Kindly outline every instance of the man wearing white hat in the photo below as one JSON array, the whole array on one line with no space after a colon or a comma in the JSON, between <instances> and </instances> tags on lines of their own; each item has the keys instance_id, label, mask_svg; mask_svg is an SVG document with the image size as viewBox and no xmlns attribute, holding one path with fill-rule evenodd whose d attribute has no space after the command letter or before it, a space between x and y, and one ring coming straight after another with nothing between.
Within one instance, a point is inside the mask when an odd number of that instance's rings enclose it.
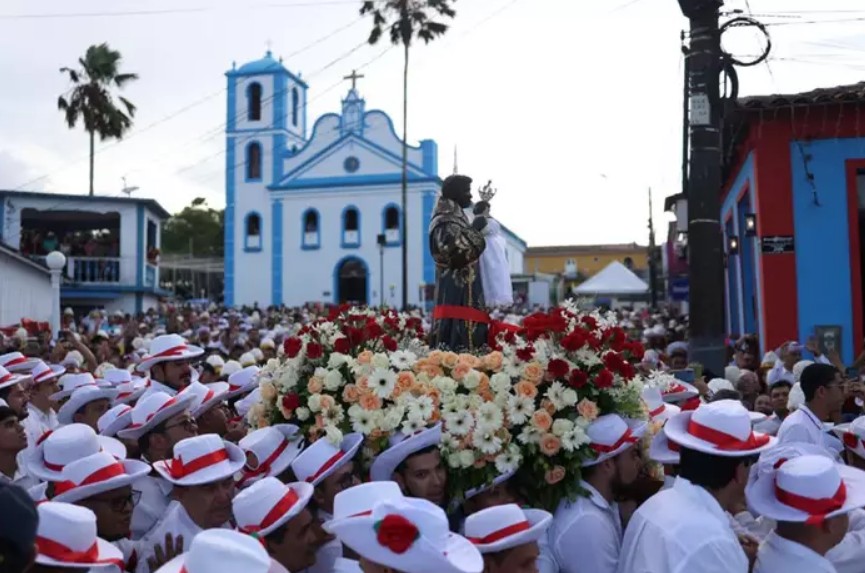
<instances>
[{"instance_id":1,"label":"man wearing white hat","mask_svg":"<svg viewBox=\"0 0 865 573\"><path fill-rule=\"evenodd\" d=\"M550 543L562 573L614 573L619 559L622 541L622 520L615 499L619 491L636 480L642 464L639 449L635 447L646 430L646 422L627 420L615 414L608 414L595 419L585 430L591 441L589 445L597 457L582 463L582 478L579 486L588 494L572 502L562 501L556 511L554 522L550 531Z\"/></svg>"},{"instance_id":2,"label":"man wearing white hat","mask_svg":"<svg viewBox=\"0 0 865 573\"><path fill-rule=\"evenodd\" d=\"M138 401L131 413L131 423L125 428L118 431L117 436L125 440L137 440L140 454L143 461L151 464L171 457L175 445L182 440L197 435L197 425L188 410L194 397L190 395L172 397L159 391ZM172 488L171 483L156 473L138 479L133 488L141 492L141 498L133 513L132 528L132 539L139 539L151 529L167 509Z\"/></svg>"},{"instance_id":3,"label":"man wearing white hat","mask_svg":"<svg viewBox=\"0 0 865 573\"><path fill-rule=\"evenodd\" d=\"M116 567L123 572L124 566L121 551L107 541L97 536L96 516L88 509L66 503L49 501L37 505L39 520L36 541L37 554L32 573L55 573L59 571L83 571L111 567Z\"/></svg>"},{"instance_id":4,"label":"man wearing white hat","mask_svg":"<svg viewBox=\"0 0 865 573\"><path fill-rule=\"evenodd\" d=\"M29 476L26 471L19 463L19 456L27 447L27 438L24 429L19 421L18 415L8 406L0 405L0 484L9 483L17 485L27 489L36 485L39 481Z\"/></svg>"},{"instance_id":5,"label":"man wearing white hat","mask_svg":"<svg viewBox=\"0 0 865 573\"><path fill-rule=\"evenodd\" d=\"M196 381L185 388L179 395L190 395L195 396L190 407L190 411L198 427L199 434L213 433L223 437L228 433L226 412L223 405L229 389L229 384L224 382L216 382L206 385Z\"/></svg>"},{"instance_id":6,"label":"man wearing white hat","mask_svg":"<svg viewBox=\"0 0 865 573\"><path fill-rule=\"evenodd\" d=\"M154 573L273 573L277 571L266 551L258 541L251 536L225 529L210 529L202 532L193 539L186 542L190 549L157 569Z\"/></svg>"},{"instance_id":7,"label":"man wearing white hat","mask_svg":"<svg viewBox=\"0 0 865 573\"><path fill-rule=\"evenodd\" d=\"M782 443L802 442L815 444L834 451L833 445L834 439L826 435L822 423L831 421L832 414L840 413L844 400L843 381L840 373L835 367L823 364L811 364L802 373L800 383L806 402L784 420L778 431L778 438Z\"/></svg>"},{"instance_id":8,"label":"man wearing white hat","mask_svg":"<svg viewBox=\"0 0 865 573\"><path fill-rule=\"evenodd\" d=\"M191 543L194 537L206 529L226 527L232 516L232 501L235 492L234 475L241 470L245 462L245 455L237 446L214 435L210 434L185 439L175 445L173 458L152 463L153 467L160 475L174 486L172 494L177 503L171 504L163 517L141 542L142 554L136 573L149 573L147 561L155 552L151 549L168 537L175 538L181 537L186 544Z\"/></svg>"},{"instance_id":9,"label":"man wearing white hat","mask_svg":"<svg viewBox=\"0 0 865 573\"><path fill-rule=\"evenodd\" d=\"M101 388L95 385L78 387L73 391L69 398L61 407L57 414L58 421L62 424L83 423L98 431L98 421L101 416L110 409L112 403L118 392L111 388Z\"/></svg>"},{"instance_id":10,"label":"man wearing white hat","mask_svg":"<svg viewBox=\"0 0 865 573\"><path fill-rule=\"evenodd\" d=\"M320 439L310 445L291 462L291 467L297 479L312 484L314 488L313 499L317 508L317 518L322 523L326 523L333 518L335 496L340 492L359 484L360 480L353 460L363 443L363 434L353 433L345 436L338 448L325 438ZM311 573L326 573L331 571L337 558L342 557L342 547L337 540L332 540L320 548Z\"/></svg>"},{"instance_id":11,"label":"man wearing white hat","mask_svg":"<svg viewBox=\"0 0 865 573\"><path fill-rule=\"evenodd\" d=\"M57 428L60 424L49 397L59 391L57 380L65 371L65 367L49 365L40 360L36 362L30 373L32 380L29 386L29 402L27 407L28 415L22 423L27 433L29 445L35 444L36 440L46 432Z\"/></svg>"},{"instance_id":12,"label":"man wearing white hat","mask_svg":"<svg viewBox=\"0 0 865 573\"><path fill-rule=\"evenodd\" d=\"M749 413L739 401L719 400L679 414L667 421L663 430L671 442L678 444L680 452L679 475L672 487L653 496L634 513L627 527L617 571L621 573L653 572L748 573L749 563L738 538L730 527L728 512L734 512L748 482L749 469L759 454L775 444L774 438L753 432Z\"/></svg>"},{"instance_id":13,"label":"man wearing white hat","mask_svg":"<svg viewBox=\"0 0 865 573\"><path fill-rule=\"evenodd\" d=\"M274 477L285 483L289 483L290 463L302 452L304 441L297 426L290 424L278 424L253 431L239 441L238 445L245 452L246 462L239 483L239 487L246 487L265 477Z\"/></svg>"},{"instance_id":14,"label":"man wearing white hat","mask_svg":"<svg viewBox=\"0 0 865 573\"><path fill-rule=\"evenodd\" d=\"M389 447L378 455L371 465L370 472L372 481L397 481L406 495L427 500L442 507L447 504L447 474L438 447L441 441L441 423L410 436L397 432L391 437Z\"/></svg>"},{"instance_id":15,"label":"man wearing white hat","mask_svg":"<svg viewBox=\"0 0 865 573\"><path fill-rule=\"evenodd\" d=\"M163 392L173 397L181 390L190 384L192 380L192 372L191 361L202 355L205 351L198 347L190 345L180 336L176 334L166 334L153 339L149 348L149 354L144 356L136 368L143 372L150 371L150 385L145 392L144 397L154 392Z\"/></svg>"},{"instance_id":16,"label":"man wearing white hat","mask_svg":"<svg viewBox=\"0 0 865 573\"><path fill-rule=\"evenodd\" d=\"M539 545L552 521L552 516L546 511L532 509L524 510L515 504L508 504L488 508L468 516L465 525L465 536L480 552L484 558L486 573L538 573L537 561L540 554Z\"/></svg>"},{"instance_id":17,"label":"man wearing white hat","mask_svg":"<svg viewBox=\"0 0 865 573\"><path fill-rule=\"evenodd\" d=\"M26 375L13 373L0 366L0 400L4 400L7 404L19 417L22 420L26 418L28 414L28 410L27 406L29 401L26 385L30 382L31 378Z\"/></svg>"},{"instance_id":18,"label":"man wearing white hat","mask_svg":"<svg viewBox=\"0 0 865 573\"><path fill-rule=\"evenodd\" d=\"M286 485L271 476L258 481L237 495L232 503L235 520L238 531L254 536L259 539L273 560L290 572L299 572L313 566L316 562L316 553L324 540L315 524L315 518L307 508L313 493L313 486L305 482L297 482Z\"/></svg>"},{"instance_id":19,"label":"man wearing white hat","mask_svg":"<svg viewBox=\"0 0 865 573\"><path fill-rule=\"evenodd\" d=\"M835 573L836 569L825 555L843 540L848 531L849 513L865 505L865 472L838 464L824 456L807 455L780 462L774 472L758 476L747 490L748 502L762 515L777 521L776 530L768 536L760 547L754 569L754 573L792 572Z\"/></svg>"}]
</instances>

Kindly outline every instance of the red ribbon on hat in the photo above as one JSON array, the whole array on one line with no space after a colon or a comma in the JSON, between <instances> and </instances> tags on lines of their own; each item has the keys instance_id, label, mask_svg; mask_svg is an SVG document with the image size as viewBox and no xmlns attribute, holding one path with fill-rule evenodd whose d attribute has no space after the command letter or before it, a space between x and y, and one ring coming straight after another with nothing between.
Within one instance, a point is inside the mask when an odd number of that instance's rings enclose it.
<instances>
[{"instance_id":1,"label":"red ribbon on hat","mask_svg":"<svg viewBox=\"0 0 865 573\"><path fill-rule=\"evenodd\" d=\"M227 449L222 449L196 458L185 464L182 459L175 458L167 462L166 465L168 472L173 478L180 479L196 472L224 461L229 460L229 455Z\"/></svg>"},{"instance_id":2,"label":"red ribbon on hat","mask_svg":"<svg viewBox=\"0 0 865 573\"><path fill-rule=\"evenodd\" d=\"M8 373L2 377L0 377L0 384L7 382L14 377L13 376L11 373L10 373Z\"/></svg>"},{"instance_id":3,"label":"red ribbon on hat","mask_svg":"<svg viewBox=\"0 0 865 573\"><path fill-rule=\"evenodd\" d=\"M251 525L239 527L239 531L248 534L255 534L274 525L278 520L291 510L291 508L298 502L299 497L295 491L290 488L285 494L273 507L265 516L259 525Z\"/></svg>"},{"instance_id":4,"label":"red ribbon on hat","mask_svg":"<svg viewBox=\"0 0 865 573\"><path fill-rule=\"evenodd\" d=\"M9 361L4 364L0 364L1 365L8 369L8 367L17 365L25 363L28 359L24 356L23 356L16 358Z\"/></svg>"},{"instance_id":5,"label":"red ribbon on hat","mask_svg":"<svg viewBox=\"0 0 865 573\"><path fill-rule=\"evenodd\" d=\"M689 391L689 389L681 384L675 383L669 387L662 393L665 395L680 393Z\"/></svg>"},{"instance_id":6,"label":"red ribbon on hat","mask_svg":"<svg viewBox=\"0 0 865 573\"><path fill-rule=\"evenodd\" d=\"M100 566L115 565L122 569L124 565L121 559L99 559L99 552L98 543L94 542L86 551L76 551L56 541L42 537L37 536L36 543L39 554L61 563L88 564L96 564Z\"/></svg>"},{"instance_id":7,"label":"red ribbon on hat","mask_svg":"<svg viewBox=\"0 0 865 573\"><path fill-rule=\"evenodd\" d=\"M845 446L851 449L857 449L859 446L859 437L853 433L848 430L843 435L843 442ZM865 441L863 441L863 445L865 445Z\"/></svg>"},{"instance_id":8,"label":"red ribbon on hat","mask_svg":"<svg viewBox=\"0 0 865 573\"><path fill-rule=\"evenodd\" d=\"M92 473L79 483L68 480L55 483L54 494L59 495L77 488L102 482L112 478L127 475L124 467L121 463L117 462L104 467Z\"/></svg>"},{"instance_id":9,"label":"red ribbon on hat","mask_svg":"<svg viewBox=\"0 0 865 573\"><path fill-rule=\"evenodd\" d=\"M809 514L805 523L811 525L817 525L822 524L828 514L842 508L846 499L846 486L842 480L835 494L830 498L825 498L817 499L805 497L785 490L779 487L776 480L775 489L776 499L785 505Z\"/></svg>"},{"instance_id":10,"label":"red ribbon on hat","mask_svg":"<svg viewBox=\"0 0 865 573\"><path fill-rule=\"evenodd\" d=\"M55 375L55 373L49 366L44 371L38 374L33 377L35 383L41 382L43 380Z\"/></svg>"},{"instance_id":11,"label":"red ribbon on hat","mask_svg":"<svg viewBox=\"0 0 865 573\"><path fill-rule=\"evenodd\" d=\"M531 527L529 521L522 521L524 522L519 522L493 532L481 538L468 537L468 540L475 545L483 545L490 544L518 533L529 530Z\"/></svg>"},{"instance_id":12,"label":"red ribbon on hat","mask_svg":"<svg viewBox=\"0 0 865 573\"><path fill-rule=\"evenodd\" d=\"M209 389L207 393L205 395L202 401L202 406L206 403L210 400L211 400L215 393L214 389Z\"/></svg>"},{"instance_id":13,"label":"red ribbon on hat","mask_svg":"<svg viewBox=\"0 0 865 573\"><path fill-rule=\"evenodd\" d=\"M181 355L188 349L188 345L184 344L184 345L175 346L153 355L147 357L147 360L151 360L155 358L159 358L170 357Z\"/></svg>"},{"instance_id":14,"label":"red ribbon on hat","mask_svg":"<svg viewBox=\"0 0 865 573\"><path fill-rule=\"evenodd\" d=\"M117 395L115 399L117 401L123 400L124 399L134 394L139 390L135 390L127 392L122 392Z\"/></svg>"},{"instance_id":15,"label":"red ribbon on hat","mask_svg":"<svg viewBox=\"0 0 865 573\"><path fill-rule=\"evenodd\" d=\"M605 454L614 451L626 443L636 443L639 439L634 436L632 431L629 427L618 440L613 445L607 445L595 443L591 443L589 446L599 454Z\"/></svg>"},{"instance_id":16,"label":"red ribbon on hat","mask_svg":"<svg viewBox=\"0 0 865 573\"><path fill-rule=\"evenodd\" d=\"M334 466L339 460L343 458L345 454L343 451L340 451L335 454L322 465L315 473L305 479L306 482L311 483L313 482L325 472Z\"/></svg>"},{"instance_id":17,"label":"red ribbon on hat","mask_svg":"<svg viewBox=\"0 0 865 573\"><path fill-rule=\"evenodd\" d=\"M679 445L668 438L667 441L668 449L673 452L680 452L680 447Z\"/></svg>"},{"instance_id":18,"label":"red ribbon on hat","mask_svg":"<svg viewBox=\"0 0 865 573\"><path fill-rule=\"evenodd\" d=\"M268 473L274 461L287 449L290 444L289 440L283 440L281 444L277 447L271 455L258 465L255 469L245 468L243 474L243 479L246 480Z\"/></svg>"},{"instance_id":19,"label":"red ribbon on hat","mask_svg":"<svg viewBox=\"0 0 865 573\"><path fill-rule=\"evenodd\" d=\"M649 416L653 418L659 415L664 412L665 408L665 404L661 404L659 407L654 409L649 412Z\"/></svg>"},{"instance_id":20,"label":"red ribbon on hat","mask_svg":"<svg viewBox=\"0 0 865 573\"><path fill-rule=\"evenodd\" d=\"M135 428L141 427L145 425L152 420L155 415L161 411L177 403L177 398L173 397L167 401L155 411L149 414L146 418L144 422L140 423L134 423L129 426L130 429Z\"/></svg>"},{"instance_id":21,"label":"red ribbon on hat","mask_svg":"<svg viewBox=\"0 0 865 573\"><path fill-rule=\"evenodd\" d=\"M757 449L768 443L771 438L767 435L758 436L752 431L746 440L742 440L736 437L700 424L692 419L688 423L688 433L694 437L713 444L717 449L727 451L741 451Z\"/></svg>"}]
</instances>

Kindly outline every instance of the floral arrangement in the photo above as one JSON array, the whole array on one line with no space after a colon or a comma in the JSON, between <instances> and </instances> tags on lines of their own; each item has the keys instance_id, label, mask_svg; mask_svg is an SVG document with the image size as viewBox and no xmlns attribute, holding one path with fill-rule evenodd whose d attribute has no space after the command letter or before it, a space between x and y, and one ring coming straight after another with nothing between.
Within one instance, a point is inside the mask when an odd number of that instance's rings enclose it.
<instances>
[{"instance_id":1,"label":"floral arrangement","mask_svg":"<svg viewBox=\"0 0 865 573\"><path fill-rule=\"evenodd\" d=\"M458 500L470 489L489 483L501 473L517 471L517 483L531 484L524 492L532 506L554 509L561 499L579 496L579 475L582 462L596 455L584 430L597 416L614 412L630 418L646 418L641 399L642 383L632 365L642 359L642 345L629 340L612 318L583 313L570 306L527 317L521 330L505 329L497 333L492 350L476 354L462 354L432 349L425 343L419 318L397 313L339 309L326 319L308 326L284 342L280 359L271 360L262 371L260 383L262 402L253 407L249 416L255 426L289 421L299 425L309 440L324 437L338 443L346 432L360 432L367 436L365 454L372 457L387 446L387 438L395 432L411 434L440 421L443 427L441 453L449 469L450 496Z\"/></svg>"}]
</instances>

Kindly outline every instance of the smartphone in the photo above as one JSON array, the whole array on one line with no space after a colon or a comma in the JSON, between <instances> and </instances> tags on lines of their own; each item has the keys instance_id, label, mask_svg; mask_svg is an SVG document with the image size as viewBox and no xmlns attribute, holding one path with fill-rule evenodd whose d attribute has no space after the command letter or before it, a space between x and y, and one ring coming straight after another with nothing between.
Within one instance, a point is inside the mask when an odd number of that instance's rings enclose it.
<instances>
[{"instance_id":1,"label":"smartphone","mask_svg":"<svg viewBox=\"0 0 865 573\"><path fill-rule=\"evenodd\" d=\"M695 380L695 372L691 367L686 369L671 371L671 373L674 377L680 381L688 383L693 384Z\"/></svg>"}]
</instances>

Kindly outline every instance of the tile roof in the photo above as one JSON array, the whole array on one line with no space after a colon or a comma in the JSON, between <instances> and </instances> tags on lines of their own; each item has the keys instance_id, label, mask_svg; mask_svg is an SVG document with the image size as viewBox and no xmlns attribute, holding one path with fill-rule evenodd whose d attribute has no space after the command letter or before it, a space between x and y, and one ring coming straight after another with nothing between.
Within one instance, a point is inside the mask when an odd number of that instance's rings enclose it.
<instances>
[{"instance_id":1,"label":"tile roof","mask_svg":"<svg viewBox=\"0 0 865 573\"><path fill-rule=\"evenodd\" d=\"M644 250L648 247L635 243L628 243L624 244L577 245L529 247L526 251L525 256L529 257L533 256L554 255L587 254L598 252L614 252Z\"/></svg>"},{"instance_id":2,"label":"tile roof","mask_svg":"<svg viewBox=\"0 0 865 573\"><path fill-rule=\"evenodd\" d=\"M865 102L865 81L850 85L844 85L825 88L819 88L805 92L793 94L778 94L751 96L739 98L737 103L739 108L750 109L771 109L780 107L805 106L817 104Z\"/></svg>"}]
</instances>

